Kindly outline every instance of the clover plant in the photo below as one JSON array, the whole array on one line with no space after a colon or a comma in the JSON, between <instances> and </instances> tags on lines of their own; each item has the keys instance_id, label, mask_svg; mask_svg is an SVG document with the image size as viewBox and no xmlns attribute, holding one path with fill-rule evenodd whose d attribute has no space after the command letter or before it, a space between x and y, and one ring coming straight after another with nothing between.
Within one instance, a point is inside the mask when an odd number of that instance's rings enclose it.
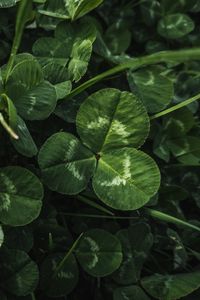
<instances>
[{"instance_id":1,"label":"clover plant","mask_svg":"<svg viewBox=\"0 0 200 300\"><path fill-rule=\"evenodd\" d=\"M200 87L199 0L142 0L0 0L0 236L0 300L33 300L56 299L78 300L84 298L98 300L174 300L178 299L193 300L200 298L200 225L199 217L200 201L200 126L199 111Z\"/></svg>"}]
</instances>

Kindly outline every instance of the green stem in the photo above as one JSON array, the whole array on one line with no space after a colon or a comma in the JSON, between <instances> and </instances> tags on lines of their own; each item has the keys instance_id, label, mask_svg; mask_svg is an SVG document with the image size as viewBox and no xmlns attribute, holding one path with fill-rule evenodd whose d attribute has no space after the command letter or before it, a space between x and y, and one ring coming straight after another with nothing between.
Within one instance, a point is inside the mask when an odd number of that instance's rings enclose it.
<instances>
[{"instance_id":1,"label":"green stem","mask_svg":"<svg viewBox=\"0 0 200 300\"><path fill-rule=\"evenodd\" d=\"M31 293L31 296L32 300L36 300L34 293Z\"/></svg>"},{"instance_id":2,"label":"green stem","mask_svg":"<svg viewBox=\"0 0 200 300\"><path fill-rule=\"evenodd\" d=\"M65 216L81 217L92 218L110 219L115 220L115 219L118 220L127 220L138 219L138 217L134 217L122 216L112 216L104 215L90 214L86 214L70 213L65 213L61 212L59 213Z\"/></svg>"},{"instance_id":3,"label":"green stem","mask_svg":"<svg viewBox=\"0 0 200 300\"><path fill-rule=\"evenodd\" d=\"M83 234L84 233L80 234L80 235L73 244L72 246L66 254L62 261L59 263L54 272L52 276L52 278L55 278L56 276L62 268L65 263L69 257L75 249L77 245Z\"/></svg>"},{"instance_id":4,"label":"green stem","mask_svg":"<svg viewBox=\"0 0 200 300\"><path fill-rule=\"evenodd\" d=\"M200 100L200 94L199 94L195 95L195 96L188 99L178 104L171 107L156 114L150 117L151 120L155 119L170 113L181 108L190 104L195 101Z\"/></svg>"},{"instance_id":5,"label":"green stem","mask_svg":"<svg viewBox=\"0 0 200 300\"><path fill-rule=\"evenodd\" d=\"M10 136L16 140L20 139L19 138L19 137L7 123L4 118L2 114L0 112L0 123L5 130L7 131Z\"/></svg>"},{"instance_id":6,"label":"green stem","mask_svg":"<svg viewBox=\"0 0 200 300\"><path fill-rule=\"evenodd\" d=\"M147 208L145 208L145 212L150 216L156 219L158 219L162 221L172 223L176 225L184 227L190 229L196 230L196 231L200 232L200 228L196 226L189 223L190 222L183 221L177 218L167 214L153 209Z\"/></svg>"},{"instance_id":7,"label":"green stem","mask_svg":"<svg viewBox=\"0 0 200 300\"><path fill-rule=\"evenodd\" d=\"M85 90L89 87L106 78L109 76L113 75L128 69L132 69L135 70L141 67L154 64L161 63L170 63L183 62L193 60L200 60L200 48L191 48L193 49L189 49L174 51L164 51L149 55L145 56L139 58L131 59L127 62L121 64L111 69L106 71L101 74L96 76L85 82L76 88L65 98L62 100L64 101L79 94Z\"/></svg>"},{"instance_id":8,"label":"green stem","mask_svg":"<svg viewBox=\"0 0 200 300\"><path fill-rule=\"evenodd\" d=\"M115 215L112 212L100 205L89 199L87 199L87 198L80 195L77 198L77 199L86 204L92 206L92 207L101 211L108 214L109 215Z\"/></svg>"},{"instance_id":9,"label":"green stem","mask_svg":"<svg viewBox=\"0 0 200 300\"><path fill-rule=\"evenodd\" d=\"M15 34L14 38L10 55L7 65L5 81L6 83L8 79L12 70L16 54L17 54L21 41L23 32L25 25L28 20L28 15L30 12L32 1L30 0L21 0L19 4L18 12L17 13L15 29Z\"/></svg>"}]
</instances>

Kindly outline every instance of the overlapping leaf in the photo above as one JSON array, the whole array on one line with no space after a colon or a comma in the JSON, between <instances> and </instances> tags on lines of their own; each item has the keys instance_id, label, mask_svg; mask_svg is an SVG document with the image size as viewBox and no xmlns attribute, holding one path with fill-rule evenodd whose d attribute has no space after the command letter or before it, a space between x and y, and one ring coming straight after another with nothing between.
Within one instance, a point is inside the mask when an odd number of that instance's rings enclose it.
<instances>
[{"instance_id":1,"label":"overlapping leaf","mask_svg":"<svg viewBox=\"0 0 200 300\"><path fill-rule=\"evenodd\" d=\"M76 285L78 281L79 272L75 257L72 253L65 262L62 263L64 256L64 253L59 253L48 256L43 263L41 269L41 277L40 284L46 295L52 297L62 297L72 292Z\"/></svg>"},{"instance_id":2,"label":"overlapping leaf","mask_svg":"<svg viewBox=\"0 0 200 300\"><path fill-rule=\"evenodd\" d=\"M44 80L43 74L39 64L35 60L32 59L28 60L24 60L15 66L9 78L6 88L8 94L13 101L16 107L19 114L24 118L28 120L39 120L47 118L54 110L55 108L57 98L55 89L49 82Z\"/></svg>"},{"instance_id":3,"label":"overlapping leaf","mask_svg":"<svg viewBox=\"0 0 200 300\"><path fill-rule=\"evenodd\" d=\"M87 20L80 21L78 25L73 26L69 23L65 22L61 22L57 27L55 31L55 38L51 37L47 37L41 38L36 41L33 46L33 52L39 60L40 63L44 66L50 63L57 64L66 67L68 63L68 78L74 81L78 82L86 72L92 51L92 45L96 37L96 29L94 25L90 19L85 19Z\"/></svg>"},{"instance_id":4,"label":"overlapping leaf","mask_svg":"<svg viewBox=\"0 0 200 300\"><path fill-rule=\"evenodd\" d=\"M31 260L29 256L23 251L12 249L14 250L10 250L4 249L0 255L0 273L1 281L0 285L3 289L16 296L25 296L29 294L34 291L38 284L39 276L38 268L35 262Z\"/></svg>"},{"instance_id":5,"label":"overlapping leaf","mask_svg":"<svg viewBox=\"0 0 200 300\"><path fill-rule=\"evenodd\" d=\"M77 131L83 142L85 144L97 153L101 153L123 147L133 147L138 148L144 143L149 131L149 119L145 108L136 96L127 92L122 92L116 89L103 89L91 95L81 106L77 116Z\"/></svg>"},{"instance_id":6,"label":"overlapping leaf","mask_svg":"<svg viewBox=\"0 0 200 300\"><path fill-rule=\"evenodd\" d=\"M17 117L16 132L19 138L18 140L11 139L11 141L16 150L23 155L29 157L35 156L36 155L38 150L36 145L27 127L25 121L24 123L23 119L18 116Z\"/></svg>"},{"instance_id":7,"label":"overlapping leaf","mask_svg":"<svg viewBox=\"0 0 200 300\"><path fill-rule=\"evenodd\" d=\"M1 0L0 3L0 8L6 8L14 6L17 2L18 1L20 0Z\"/></svg>"},{"instance_id":8,"label":"overlapping leaf","mask_svg":"<svg viewBox=\"0 0 200 300\"><path fill-rule=\"evenodd\" d=\"M176 39L184 36L191 32L194 28L194 23L192 19L187 15L179 13L175 14L167 15L160 20L158 24L158 33L162 36L168 39Z\"/></svg>"},{"instance_id":9,"label":"overlapping leaf","mask_svg":"<svg viewBox=\"0 0 200 300\"><path fill-rule=\"evenodd\" d=\"M164 75L160 74L159 69L153 68L146 68L137 71L128 73L128 79L130 87L133 92L136 91L140 97L145 106L150 113L161 111L163 109L169 104L172 99L173 95L173 83Z\"/></svg>"},{"instance_id":10,"label":"overlapping leaf","mask_svg":"<svg viewBox=\"0 0 200 300\"><path fill-rule=\"evenodd\" d=\"M125 210L130 210L137 209L146 204L149 200L158 190L160 183L160 179L158 167L153 160L146 154L133 148L122 148L122 149L111 151L102 156L98 163L97 171L95 173L93 181L93 188L100 199L106 204L116 209Z\"/></svg>"},{"instance_id":11,"label":"overlapping leaf","mask_svg":"<svg viewBox=\"0 0 200 300\"><path fill-rule=\"evenodd\" d=\"M38 217L42 206L43 190L42 186L38 178L32 173L26 169L19 167L6 167L0 169L0 219L3 224L14 226L21 226L27 224L31 222Z\"/></svg>"},{"instance_id":12,"label":"overlapping leaf","mask_svg":"<svg viewBox=\"0 0 200 300\"><path fill-rule=\"evenodd\" d=\"M83 190L86 186L93 174L95 169L96 163L95 157L92 152L83 146L77 138L70 134L66 133L57 133L48 139L40 150L38 159L39 163L45 183L53 190L65 194L76 194Z\"/></svg>"},{"instance_id":13,"label":"overlapping leaf","mask_svg":"<svg viewBox=\"0 0 200 300\"><path fill-rule=\"evenodd\" d=\"M120 265L122 260L122 256L121 245L118 239L114 236L108 232L100 229L92 229L84 233L77 247L76 252L76 256L79 262L85 271L91 275L97 277L103 277L108 275L114 272Z\"/></svg>"},{"instance_id":14,"label":"overlapping leaf","mask_svg":"<svg viewBox=\"0 0 200 300\"><path fill-rule=\"evenodd\" d=\"M83 0L65 0L65 5L68 10L70 17L72 20L77 19L88 13L88 12L92 10L98 6L104 1L102 0L89 0L91 1Z\"/></svg>"},{"instance_id":15,"label":"overlapping leaf","mask_svg":"<svg viewBox=\"0 0 200 300\"><path fill-rule=\"evenodd\" d=\"M153 236L151 232L150 228L147 224L143 223L139 223L129 227L128 229L123 229L118 232L117 235L122 245L123 256L123 260L121 265L119 269L113 274L113 277L116 282L120 284L127 285L135 283L140 279L140 274L144 263L147 258L153 243Z\"/></svg>"},{"instance_id":16,"label":"overlapping leaf","mask_svg":"<svg viewBox=\"0 0 200 300\"><path fill-rule=\"evenodd\" d=\"M113 299L116 300L150 300L150 299L145 293L142 289L141 287L137 286L128 286L126 287L121 287L117 288L114 292L114 295Z\"/></svg>"},{"instance_id":17,"label":"overlapping leaf","mask_svg":"<svg viewBox=\"0 0 200 300\"><path fill-rule=\"evenodd\" d=\"M200 287L200 272L197 271L197 272L181 274L169 275L162 275L158 274L143 278L142 282L142 287L152 296L157 299L164 300L177 300L191 293L195 290Z\"/></svg>"}]
</instances>

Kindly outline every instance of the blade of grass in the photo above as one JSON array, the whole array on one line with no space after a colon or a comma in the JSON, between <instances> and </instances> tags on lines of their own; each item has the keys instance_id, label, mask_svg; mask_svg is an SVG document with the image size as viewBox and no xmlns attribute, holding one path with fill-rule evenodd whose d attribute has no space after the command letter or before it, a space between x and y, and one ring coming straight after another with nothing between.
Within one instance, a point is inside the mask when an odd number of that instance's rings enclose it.
<instances>
[{"instance_id":1,"label":"blade of grass","mask_svg":"<svg viewBox=\"0 0 200 300\"><path fill-rule=\"evenodd\" d=\"M153 209L147 208L145 208L145 212L150 216L161 221L175 224L176 225L181 226L188 229L192 229L197 231L200 232L200 228L199 227L189 223L190 222L183 221L177 218L167 214Z\"/></svg>"},{"instance_id":2,"label":"blade of grass","mask_svg":"<svg viewBox=\"0 0 200 300\"><path fill-rule=\"evenodd\" d=\"M82 232L73 244L72 246L66 254L62 261L60 262L54 271L53 276L52 274L52 278L55 278L56 276L62 268L65 263L69 257L75 249L77 245L83 234Z\"/></svg>"},{"instance_id":3,"label":"blade of grass","mask_svg":"<svg viewBox=\"0 0 200 300\"><path fill-rule=\"evenodd\" d=\"M18 10L17 13L15 29L15 34L14 38L10 55L6 70L5 82L7 82L8 79L12 69L14 63L15 57L18 51L26 22L29 20L30 12L32 8L32 0L21 0L19 4Z\"/></svg>"},{"instance_id":4,"label":"blade of grass","mask_svg":"<svg viewBox=\"0 0 200 300\"><path fill-rule=\"evenodd\" d=\"M180 103L162 111L150 117L151 120L155 119L170 113L183 107L189 105L189 104L198 100L200 100L200 94L198 94Z\"/></svg>"},{"instance_id":5,"label":"blade of grass","mask_svg":"<svg viewBox=\"0 0 200 300\"><path fill-rule=\"evenodd\" d=\"M107 209L91 200L90 200L87 198L79 195L77 198L79 200L84 203L89 205L94 208L108 214L108 215L112 215L113 217L114 213L113 213Z\"/></svg>"},{"instance_id":6,"label":"blade of grass","mask_svg":"<svg viewBox=\"0 0 200 300\"><path fill-rule=\"evenodd\" d=\"M85 90L89 87L106 78L110 76L126 70L129 69L137 69L144 66L161 63L182 62L193 60L200 60L200 48L190 48L192 49L187 49L171 51L163 51L149 55L137 58L131 59L128 61L106 71L90 79L74 89L67 97L61 100L61 101L65 101L79 94Z\"/></svg>"},{"instance_id":7,"label":"blade of grass","mask_svg":"<svg viewBox=\"0 0 200 300\"><path fill-rule=\"evenodd\" d=\"M68 216L78 217L95 218L108 219L125 220L138 219L138 217L120 216L113 216L92 214L86 214L70 213L66 213L60 212L61 215Z\"/></svg>"}]
</instances>

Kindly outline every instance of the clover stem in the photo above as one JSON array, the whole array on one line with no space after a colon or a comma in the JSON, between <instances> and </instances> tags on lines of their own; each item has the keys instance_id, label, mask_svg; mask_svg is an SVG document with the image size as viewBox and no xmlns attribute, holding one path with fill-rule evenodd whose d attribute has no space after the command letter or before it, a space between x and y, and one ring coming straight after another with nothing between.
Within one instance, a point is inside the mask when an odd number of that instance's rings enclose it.
<instances>
[{"instance_id":1,"label":"clover stem","mask_svg":"<svg viewBox=\"0 0 200 300\"><path fill-rule=\"evenodd\" d=\"M20 139L19 138L19 137L7 123L4 118L2 114L0 112L0 123L5 130L7 131L10 136L16 140Z\"/></svg>"},{"instance_id":2,"label":"clover stem","mask_svg":"<svg viewBox=\"0 0 200 300\"><path fill-rule=\"evenodd\" d=\"M173 106L158 113L150 117L151 120L155 119L168 114L181 108L188 105L193 102L198 101L196 100L200 100L200 94L198 94L184 101Z\"/></svg>"}]
</instances>

